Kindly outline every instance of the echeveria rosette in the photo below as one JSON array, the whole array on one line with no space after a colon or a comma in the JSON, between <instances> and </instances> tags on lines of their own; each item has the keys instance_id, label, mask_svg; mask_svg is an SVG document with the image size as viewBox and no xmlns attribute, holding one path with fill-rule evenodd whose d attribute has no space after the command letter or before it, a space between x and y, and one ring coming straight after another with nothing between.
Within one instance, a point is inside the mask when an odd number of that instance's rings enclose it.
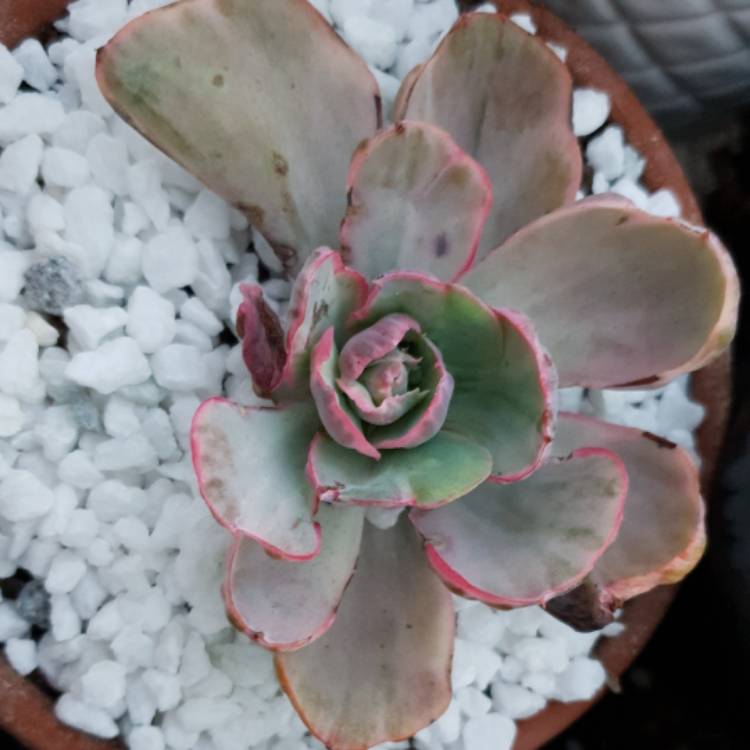
<instances>
[{"instance_id":1,"label":"echeveria rosette","mask_svg":"<svg viewBox=\"0 0 750 750\"><path fill-rule=\"evenodd\" d=\"M215 515L234 535L224 590L232 622L276 654L280 681L313 733L335 750L355 750L411 735L441 713L449 699L454 620L448 588L500 608L539 603L567 618L581 602L604 613L656 585L677 580L695 564L704 545L703 510L696 470L684 452L659 438L574 415L561 415L553 444L555 364L562 384L598 387L661 383L709 363L731 341L739 290L733 266L718 240L701 228L650 216L619 197L605 196L574 203L582 172L580 151L570 127L571 76L545 44L496 14L465 14L429 58L406 77L393 107L397 124L382 131L378 87L367 68L305 0L184 0L136 20L113 39L98 56L98 81L114 108L153 142L243 211L296 277L286 326L267 306L258 287L246 286L237 321L244 357L258 393L276 404L256 409L213 398L201 406L194 419L191 444L201 492ZM376 509L410 507L391 529L379 530L364 519Z\"/></svg>"}]
</instances>

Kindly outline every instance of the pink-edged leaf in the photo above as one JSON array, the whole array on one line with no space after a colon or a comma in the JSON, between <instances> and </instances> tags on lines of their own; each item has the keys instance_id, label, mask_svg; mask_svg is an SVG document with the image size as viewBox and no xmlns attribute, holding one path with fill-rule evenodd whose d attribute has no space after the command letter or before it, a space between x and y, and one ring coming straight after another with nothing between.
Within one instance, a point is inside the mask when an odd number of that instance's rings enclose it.
<instances>
[{"instance_id":1,"label":"pink-edged leaf","mask_svg":"<svg viewBox=\"0 0 750 750\"><path fill-rule=\"evenodd\" d=\"M612 608L659 585L677 582L690 572L700 559L705 546L704 510L697 467L685 451L669 441L639 430L610 424L579 415L563 414L560 418L558 430L553 447L554 454L561 455L584 446L600 446L616 452L625 463L630 479L622 526L616 540L600 559L589 578L600 590L600 599Z\"/></svg>"},{"instance_id":2,"label":"pink-edged leaf","mask_svg":"<svg viewBox=\"0 0 750 750\"><path fill-rule=\"evenodd\" d=\"M272 558L253 540L237 538L230 551L224 588L224 596L230 620L251 638L267 648L278 650L292 650L301 648L322 635L333 623L340 600L353 573L359 550L365 512L360 508L335 508L323 505L315 518L320 523L322 536L320 553L313 560L302 562Z\"/></svg>"},{"instance_id":3,"label":"pink-edged leaf","mask_svg":"<svg viewBox=\"0 0 750 750\"><path fill-rule=\"evenodd\" d=\"M279 401L309 398L309 373L310 353L324 331L333 325L336 343L340 345L344 343L343 335L346 322L350 315L362 305L367 295L367 282L359 273L345 266L339 253L329 248L319 248L313 254L301 271L293 287L290 303L286 346L287 360L280 382L273 396Z\"/></svg>"},{"instance_id":4,"label":"pink-edged leaf","mask_svg":"<svg viewBox=\"0 0 750 750\"><path fill-rule=\"evenodd\" d=\"M450 673L456 620L450 594L426 564L420 542L404 518L394 527L383 532L366 523L357 570L344 596L334 624L327 633L302 650L276 654L276 665L280 683L311 732L332 750L364 750L385 741L407 739L443 713L451 698Z\"/></svg>"},{"instance_id":5,"label":"pink-edged leaf","mask_svg":"<svg viewBox=\"0 0 750 750\"><path fill-rule=\"evenodd\" d=\"M273 554L292 560L310 559L318 554L320 546L320 531L312 516L314 497L304 475L309 444L320 423L309 404L275 408L244 407L221 398L213 398L202 403L194 416L191 427L191 452L200 492L215 518L234 534L253 538Z\"/></svg>"},{"instance_id":6,"label":"pink-edged leaf","mask_svg":"<svg viewBox=\"0 0 750 750\"><path fill-rule=\"evenodd\" d=\"M362 426L358 418L349 407L336 385L338 353L334 341L334 330L331 326L322 336L313 349L310 366L310 389L322 423L330 436L341 445L376 460L380 459L380 453L367 439L362 431Z\"/></svg>"},{"instance_id":7,"label":"pink-edged leaf","mask_svg":"<svg viewBox=\"0 0 750 750\"><path fill-rule=\"evenodd\" d=\"M412 449L384 451L377 462L343 447L321 432L315 436L310 447L307 469L308 479L320 501L347 505L351 504L389 508L405 506L438 507L466 495L489 476L492 466L491 456L485 448L458 434L442 431L428 442Z\"/></svg>"},{"instance_id":8,"label":"pink-edged leaf","mask_svg":"<svg viewBox=\"0 0 750 750\"><path fill-rule=\"evenodd\" d=\"M240 288L243 296L237 315L237 335L241 339L243 359L252 377L255 390L260 396L267 398L280 381L286 359L286 353L283 329L277 315L264 300L262 288L258 285L242 284Z\"/></svg>"},{"instance_id":9,"label":"pink-edged leaf","mask_svg":"<svg viewBox=\"0 0 750 750\"><path fill-rule=\"evenodd\" d=\"M387 396L376 406L367 388L357 381L345 381L339 378L337 382L339 388L347 397L351 403L354 410L361 419L372 425L388 425L398 420L424 398L429 395L428 391L413 389L404 393Z\"/></svg>"},{"instance_id":10,"label":"pink-edged leaf","mask_svg":"<svg viewBox=\"0 0 750 750\"><path fill-rule=\"evenodd\" d=\"M477 13L464 15L444 38L431 58L412 76L407 77L398 96L393 117L430 122L447 131L461 148L480 163L492 183L493 203L477 256L478 260L525 224L574 200L581 181L582 163L579 146L571 128L572 80L567 68L541 39L529 35L508 19L497 14Z\"/></svg>"},{"instance_id":11,"label":"pink-edged leaf","mask_svg":"<svg viewBox=\"0 0 750 750\"><path fill-rule=\"evenodd\" d=\"M361 376L367 366L376 360L385 356L398 346L407 332L420 332L421 328L417 322L406 315L395 313L384 317L351 337L342 348L339 362L340 376L346 380L356 380Z\"/></svg>"},{"instance_id":12,"label":"pink-edged leaf","mask_svg":"<svg viewBox=\"0 0 750 750\"><path fill-rule=\"evenodd\" d=\"M117 112L155 144L243 212L268 241L291 274L296 272L309 253L319 245L337 244L339 222L345 211L344 189L350 156L359 142L375 133L380 124L380 98L377 84L363 60L350 49L306 0L275 0L269 4L242 0L185 0L154 11L132 21L98 53L97 77L101 90Z\"/></svg>"},{"instance_id":13,"label":"pink-edged leaf","mask_svg":"<svg viewBox=\"0 0 750 750\"><path fill-rule=\"evenodd\" d=\"M399 312L409 315L421 324L424 334L437 348L455 384L444 428L466 435L486 447L493 456L493 472L502 481L515 481L535 470L547 454L554 424L556 376L552 363L541 347L529 323L523 316L508 310L493 310L463 287L444 283L414 272L394 272L374 281L367 303L354 317L355 324L363 326L388 314Z\"/></svg>"},{"instance_id":14,"label":"pink-edged leaf","mask_svg":"<svg viewBox=\"0 0 750 750\"><path fill-rule=\"evenodd\" d=\"M492 201L491 186L481 167L455 144L447 133L428 123L401 121L360 145L353 157L348 178L348 208L340 230L341 246L350 264L371 279L395 269L408 269L426 272L446 281L455 278L471 266Z\"/></svg>"},{"instance_id":15,"label":"pink-edged leaf","mask_svg":"<svg viewBox=\"0 0 750 750\"><path fill-rule=\"evenodd\" d=\"M420 388L428 394L399 420L371 431L370 439L373 445L380 450L413 448L425 443L438 433L445 423L454 389L454 380L451 374L447 371L439 350L426 336L418 336L413 343L413 348L421 360L420 370L421 374Z\"/></svg>"},{"instance_id":16,"label":"pink-edged leaf","mask_svg":"<svg viewBox=\"0 0 750 750\"><path fill-rule=\"evenodd\" d=\"M615 538L621 523L628 480L623 463L610 451L594 448L577 450L567 460L551 460L527 479L511 484L485 483L461 500L436 510L411 512L411 518L427 544L427 557L433 567L453 591L495 606L508 607L542 604L553 597L571 589L585 577Z\"/></svg>"},{"instance_id":17,"label":"pink-edged leaf","mask_svg":"<svg viewBox=\"0 0 750 750\"><path fill-rule=\"evenodd\" d=\"M656 385L705 365L728 345L734 333L740 287L730 256L714 235L676 220L654 217L617 198L598 197L548 215L520 231L460 280L488 304L504 304L528 315L558 368L561 386L574 385L597 387Z\"/></svg>"}]
</instances>

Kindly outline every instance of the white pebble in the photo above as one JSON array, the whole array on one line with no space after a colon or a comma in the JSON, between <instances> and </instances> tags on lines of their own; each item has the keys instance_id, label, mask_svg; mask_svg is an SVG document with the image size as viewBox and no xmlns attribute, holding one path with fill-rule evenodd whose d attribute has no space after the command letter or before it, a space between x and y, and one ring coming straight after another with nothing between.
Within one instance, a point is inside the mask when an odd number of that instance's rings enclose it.
<instances>
[{"instance_id":1,"label":"white pebble","mask_svg":"<svg viewBox=\"0 0 750 750\"><path fill-rule=\"evenodd\" d=\"M8 395L17 397L23 401L38 401L40 383L39 378L38 356L39 346L34 334L27 329L23 329L9 339L0 355L0 391Z\"/></svg>"},{"instance_id":2,"label":"white pebble","mask_svg":"<svg viewBox=\"0 0 750 750\"><path fill-rule=\"evenodd\" d=\"M78 489L90 489L104 478L94 465L90 458L84 451L77 450L70 453L63 458L58 465L58 475L61 481L65 482Z\"/></svg>"},{"instance_id":3,"label":"white pebble","mask_svg":"<svg viewBox=\"0 0 750 750\"><path fill-rule=\"evenodd\" d=\"M88 624L86 633L88 637L94 640L111 641L120 631L124 625L124 621L121 614L116 600L111 600L105 604L93 615Z\"/></svg>"},{"instance_id":4,"label":"white pebble","mask_svg":"<svg viewBox=\"0 0 750 750\"><path fill-rule=\"evenodd\" d=\"M516 727L513 721L507 717L496 714L487 714L487 715L469 719L463 729L462 735L465 750L511 750L516 734Z\"/></svg>"},{"instance_id":5,"label":"white pebble","mask_svg":"<svg viewBox=\"0 0 750 750\"><path fill-rule=\"evenodd\" d=\"M600 171L610 181L614 181L623 174L625 166L625 155L623 130L618 126L609 126L599 135L593 138L588 144L586 150L586 158L593 169Z\"/></svg>"},{"instance_id":6,"label":"white pebble","mask_svg":"<svg viewBox=\"0 0 750 750\"><path fill-rule=\"evenodd\" d=\"M48 573L45 579L45 589L52 594L68 594L73 590L86 572L86 564L78 554L69 550L63 550L53 559Z\"/></svg>"},{"instance_id":7,"label":"white pebble","mask_svg":"<svg viewBox=\"0 0 750 750\"><path fill-rule=\"evenodd\" d=\"M536 34L537 28L535 23L530 15L526 13L518 13L510 16L511 21L528 33L533 35Z\"/></svg>"},{"instance_id":8,"label":"white pebble","mask_svg":"<svg viewBox=\"0 0 750 750\"><path fill-rule=\"evenodd\" d=\"M11 437L19 432L23 428L25 421L24 413L18 400L10 396L4 394L0 394L0 438L4 438Z\"/></svg>"},{"instance_id":9,"label":"white pebble","mask_svg":"<svg viewBox=\"0 0 750 750\"><path fill-rule=\"evenodd\" d=\"M0 240L0 268L2 268L2 273L0 273L0 302L7 303L15 301L24 285L24 273L27 269L30 263L26 254L13 250L5 250L2 242Z\"/></svg>"},{"instance_id":10,"label":"white pebble","mask_svg":"<svg viewBox=\"0 0 750 750\"><path fill-rule=\"evenodd\" d=\"M116 737L119 733L119 729L113 720L105 711L91 707L67 693L59 698L55 705L54 712L59 720L71 726L99 737L108 739Z\"/></svg>"},{"instance_id":11,"label":"white pebble","mask_svg":"<svg viewBox=\"0 0 750 750\"><path fill-rule=\"evenodd\" d=\"M65 404L46 408L35 425L34 433L43 450L46 459L53 462L58 462L74 448L79 436L79 430L71 405Z\"/></svg>"},{"instance_id":12,"label":"white pebble","mask_svg":"<svg viewBox=\"0 0 750 750\"><path fill-rule=\"evenodd\" d=\"M36 339L39 347L48 347L56 345L59 339L59 333L57 329L35 311L28 311L25 323L27 329L31 331Z\"/></svg>"},{"instance_id":13,"label":"white pebble","mask_svg":"<svg viewBox=\"0 0 750 750\"><path fill-rule=\"evenodd\" d=\"M80 187L88 181L90 172L88 162L85 157L72 150L60 147L50 147L44 153L41 171L43 178L46 184L67 188Z\"/></svg>"},{"instance_id":14,"label":"white pebble","mask_svg":"<svg viewBox=\"0 0 750 750\"><path fill-rule=\"evenodd\" d=\"M0 516L9 522L21 522L36 519L46 514L52 507L55 501L54 493L29 471L19 470L13 470L8 472L0 483Z\"/></svg>"},{"instance_id":15,"label":"white pebble","mask_svg":"<svg viewBox=\"0 0 750 750\"><path fill-rule=\"evenodd\" d=\"M126 485L116 480L106 480L93 488L88 497L87 505L94 511L99 521L111 523L127 515L139 515L146 506L146 494L142 489Z\"/></svg>"},{"instance_id":16,"label":"white pebble","mask_svg":"<svg viewBox=\"0 0 750 750\"><path fill-rule=\"evenodd\" d=\"M158 463L158 457L152 446L141 432L122 438L114 438L100 444L95 450L94 461L96 467L101 471L127 471L132 470L144 472L156 467Z\"/></svg>"},{"instance_id":17,"label":"white pebble","mask_svg":"<svg viewBox=\"0 0 750 750\"><path fill-rule=\"evenodd\" d=\"M7 341L11 336L24 327L26 316L26 312L21 306L5 303L0 303L0 341Z\"/></svg>"},{"instance_id":18,"label":"white pebble","mask_svg":"<svg viewBox=\"0 0 750 750\"><path fill-rule=\"evenodd\" d=\"M140 726L133 729L128 736L128 742L129 750L164 750L165 746L165 741L164 736L160 729L155 726Z\"/></svg>"},{"instance_id":19,"label":"white pebble","mask_svg":"<svg viewBox=\"0 0 750 750\"><path fill-rule=\"evenodd\" d=\"M131 166L127 169L126 176L128 192L133 200L145 213L158 230L165 230L170 219L170 209L168 197L162 187L161 175L158 163L151 158Z\"/></svg>"},{"instance_id":20,"label":"white pebble","mask_svg":"<svg viewBox=\"0 0 750 750\"><path fill-rule=\"evenodd\" d=\"M176 330L175 309L172 303L148 287L139 286L133 292L128 303L128 314L127 333L137 341L141 350L146 353L153 353L163 348L173 340Z\"/></svg>"},{"instance_id":21,"label":"white pebble","mask_svg":"<svg viewBox=\"0 0 750 750\"><path fill-rule=\"evenodd\" d=\"M224 200L209 190L202 189L193 202L186 210L184 218L186 228L197 237L205 237L220 240L228 239L230 235L230 207Z\"/></svg>"},{"instance_id":22,"label":"white pebble","mask_svg":"<svg viewBox=\"0 0 750 750\"><path fill-rule=\"evenodd\" d=\"M675 218L680 216L681 212L681 208L679 203L673 192L668 189L664 188L655 192L649 196L646 206L646 210L650 213L657 216L669 218Z\"/></svg>"},{"instance_id":23,"label":"white pebble","mask_svg":"<svg viewBox=\"0 0 750 750\"><path fill-rule=\"evenodd\" d=\"M25 635L29 629L29 625L17 612L14 606L9 601L0 601L0 641L6 641L12 638L19 638Z\"/></svg>"},{"instance_id":24,"label":"white pebble","mask_svg":"<svg viewBox=\"0 0 750 750\"><path fill-rule=\"evenodd\" d=\"M84 702L90 705L105 709L110 708L125 697L126 681L126 670L122 665L110 660L103 660L92 665L81 678L82 698Z\"/></svg>"},{"instance_id":25,"label":"white pebble","mask_svg":"<svg viewBox=\"0 0 750 750\"><path fill-rule=\"evenodd\" d=\"M23 195L27 195L35 184L42 160L43 142L37 134L30 134L7 146L0 155L0 189L11 191Z\"/></svg>"},{"instance_id":26,"label":"white pebble","mask_svg":"<svg viewBox=\"0 0 750 750\"><path fill-rule=\"evenodd\" d=\"M492 693L494 708L500 713L512 719L523 719L533 715L543 708L545 704L545 698L518 684L511 684L501 681L492 684Z\"/></svg>"},{"instance_id":27,"label":"white pebble","mask_svg":"<svg viewBox=\"0 0 750 750\"><path fill-rule=\"evenodd\" d=\"M456 699L463 714L469 717L480 716L488 713L492 705L492 701L484 692L473 686L468 686L458 691L456 695Z\"/></svg>"},{"instance_id":28,"label":"white pebble","mask_svg":"<svg viewBox=\"0 0 750 750\"><path fill-rule=\"evenodd\" d=\"M366 62L382 70L387 70L394 64L397 52L397 41L393 29L384 23L366 16L349 16L345 21L342 28L344 38L351 47L355 49Z\"/></svg>"},{"instance_id":29,"label":"white pebble","mask_svg":"<svg viewBox=\"0 0 750 750\"><path fill-rule=\"evenodd\" d=\"M87 146L85 154L91 172L98 185L120 196L126 195L128 190L127 178L128 160L127 148L123 142L114 138L106 133L102 132L95 135Z\"/></svg>"},{"instance_id":30,"label":"white pebble","mask_svg":"<svg viewBox=\"0 0 750 750\"><path fill-rule=\"evenodd\" d=\"M180 317L184 320L192 322L209 336L214 336L219 334L224 329L224 325L214 313L197 297L190 297L180 306Z\"/></svg>"},{"instance_id":31,"label":"white pebble","mask_svg":"<svg viewBox=\"0 0 750 750\"><path fill-rule=\"evenodd\" d=\"M103 422L106 432L111 436L117 438L123 438L131 435L140 429L140 421L135 409L135 405L130 401L119 396L112 396L108 400L103 413Z\"/></svg>"},{"instance_id":32,"label":"white pebble","mask_svg":"<svg viewBox=\"0 0 750 750\"><path fill-rule=\"evenodd\" d=\"M37 93L21 93L0 109L0 145L5 146L29 134L35 134L39 135L52 133L60 126L66 116L62 105L59 100Z\"/></svg>"},{"instance_id":33,"label":"white pebble","mask_svg":"<svg viewBox=\"0 0 750 750\"><path fill-rule=\"evenodd\" d=\"M119 307L103 308L96 308L89 305L76 305L65 309L63 317L71 332L80 346L85 349L94 349L104 337L123 328L129 319L125 310Z\"/></svg>"},{"instance_id":34,"label":"white pebble","mask_svg":"<svg viewBox=\"0 0 750 750\"><path fill-rule=\"evenodd\" d=\"M38 665L37 648L35 642L31 639L9 638L5 645L5 655L8 661L15 671L24 676L28 675L36 669Z\"/></svg>"},{"instance_id":35,"label":"white pebble","mask_svg":"<svg viewBox=\"0 0 750 750\"><path fill-rule=\"evenodd\" d=\"M647 191L631 179L626 177L622 177L611 186L611 192L621 195L631 201L637 207L645 210L648 204L649 196Z\"/></svg>"},{"instance_id":36,"label":"white pebble","mask_svg":"<svg viewBox=\"0 0 750 750\"><path fill-rule=\"evenodd\" d=\"M155 378L158 384L170 390L177 391L191 391L207 386L209 375L203 355L200 350L194 346L182 344L171 344L156 352L152 357L151 362Z\"/></svg>"},{"instance_id":37,"label":"white pebble","mask_svg":"<svg viewBox=\"0 0 750 750\"><path fill-rule=\"evenodd\" d=\"M151 373L149 365L135 339L127 337L121 337L104 343L94 351L76 354L66 369L66 377L80 385L93 388L101 393L109 394L125 386L138 384L147 379Z\"/></svg>"},{"instance_id":38,"label":"white pebble","mask_svg":"<svg viewBox=\"0 0 750 750\"><path fill-rule=\"evenodd\" d=\"M587 136L595 132L607 121L610 111L610 101L608 93L590 88L575 88L573 95L572 115L573 119L573 129L576 136L581 137Z\"/></svg>"},{"instance_id":39,"label":"white pebble","mask_svg":"<svg viewBox=\"0 0 750 750\"><path fill-rule=\"evenodd\" d=\"M33 88L41 92L47 91L57 81L57 71L49 59L44 48L38 40L33 38L24 40L14 51L13 55L18 63L24 68L24 81Z\"/></svg>"},{"instance_id":40,"label":"white pebble","mask_svg":"<svg viewBox=\"0 0 750 750\"><path fill-rule=\"evenodd\" d=\"M108 597L109 593L103 586L96 572L88 570L76 587L71 593L71 601L76 611L82 620L89 620L97 612L99 608Z\"/></svg>"},{"instance_id":41,"label":"white pebble","mask_svg":"<svg viewBox=\"0 0 750 750\"><path fill-rule=\"evenodd\" d=\"M130 721L136 725L150 725L156 713L157 708L154 700L140 676L134 675L130 675L127 680L126 695L126 701L127 709ZM144 726L139 728L161 732L157 727L152 727ZM129 737L130 746L132 750L133 746L133 733Z\"/></svg>"},{"instance_id":42,"label":"white pebble","mask_svg":"<svg viewBox=\"0 0 750 750\"><path fill-rule=\"evenodd\" d=\"M196 246L184 228L177 226L158 234L147 243L144 249L142 263L143 275L154 290L161 293L189 285L194 281L198 270L198 258Z\"/></svg>"},{"instance_id":43,"label":"white pebble","mask_svg":"<svg viewBox=\"0 0 750 750\"><path fill-rule=\"evenodd\" d=\"M63 204L66 224L65 236L69 241L81 246L85 252L85 273L90 277L97 277L105 266L114 240L113 211L109 194L94 185L87 185L73 190L67 195Z\"/></svg>"},{"instance_id":44,"label":"white pebble","mask_svg":"<svg viewBox=\"0 0 750 750\"><path fill-rule=\"evenodd\" d=\"M73 150L84 155L92 139L98 134L106 131L106 125L102 117L93 112L86 110L74 110L66 115L60 125L55 131L52 138L53 145Z\"/></svg>"},{"instance_id":45,"label":"white pebble","mask_svg":"<svg viewBox=\"0 0 750 750\"><path fill-rule=\"evenodd\" d=\"M58 594L52 596L50 600L51 607L50 618L53 638L57 641L66 641L72 639L81 632L81 622L80 618L72 604L69 596L65 594Z\"/></svg>"},{"instance_id":46,"label":"white pebble","mask_svg":"<svg viewBox=\"0 0 750 750\"><path fill-rule=\"evenodd\" d=\"M557 676L557 686L556 697L563 702L571 702L591 699L605 683L606 673L601 663L593 659L578 657L572 660L564 672Z\"/></svg>"},{"instance_id":47,"label":"white pebble","mask_svg":"<svg viewBox=\"0 0 750 750\"><path fill-rule=\"evenodd\" d=\"M24 77L24 69L8 50L5 45L0 44L0 103L7 104L13 99Z\"/></svg>"},{"instance_id":48,"label":"white pebble","mask_svg":"<svg viewBox=\"0 0 750 750\"><path fill-rule=\"evenodd\" d=\"M126 625L111 643L111 648L117 659L129 672L139 668L152 666L153 661L154 645L152 639L136 626Z\"/></svg>"}]
</instances>

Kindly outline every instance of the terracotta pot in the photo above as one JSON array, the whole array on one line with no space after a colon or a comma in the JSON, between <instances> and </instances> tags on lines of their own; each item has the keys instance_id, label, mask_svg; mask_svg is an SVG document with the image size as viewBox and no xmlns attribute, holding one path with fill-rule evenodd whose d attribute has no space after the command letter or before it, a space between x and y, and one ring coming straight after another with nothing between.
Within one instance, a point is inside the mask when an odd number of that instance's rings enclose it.
<instances>
[{"instance_id":1,"label":"terracotta pot","mask_svg":"<svg viewBox=\"0 0 750 750\"><path fill-rule=\"evenodd\" d=\"M51 22L57 19L63 12L70 0L0 0L0 42L9 47L13 47L25 37L39 35L48 30Z\"/></svg>"},{"instance_id":2,"label":"terracotta pot","mask_svg":"<svg viewBox=\"0 0 750 750\"><path fill-rule=\"evenodd\" d=\"M661 133L627 86L593 49L551 13L525 0L496 0L496 5L504 12L526 12L532 15L543 39L561 44L568 49L567 61L577 85L607 90L612 100L612 120L624 128L627 141L647 159L643 182L652 191L661 188L671 188L680 202L685 218L696 223L703 222L697 202L678 163ZM113 750L122 746L118 743L99 741L63 726L53 717L51 699L32 682L19 676L0 657L0 726L31 750ZM676 594L676 586L658 588L626 605L623 620L627 627L619 638L602 640L596 652L614 683L645 646ZM698 446L703 459L703 486L708 494L724 436L731 396L729 354L694 375L693 394L707 408L707 418L698 432ZM67 4L66 0L0 0L0 40L11 47L26 35L43 33ZM568 704L552 703L536 716L520 722L515 750L535 750L564 729L593 705L603 692L591 701Z\"/></svg>"}]
</instances>

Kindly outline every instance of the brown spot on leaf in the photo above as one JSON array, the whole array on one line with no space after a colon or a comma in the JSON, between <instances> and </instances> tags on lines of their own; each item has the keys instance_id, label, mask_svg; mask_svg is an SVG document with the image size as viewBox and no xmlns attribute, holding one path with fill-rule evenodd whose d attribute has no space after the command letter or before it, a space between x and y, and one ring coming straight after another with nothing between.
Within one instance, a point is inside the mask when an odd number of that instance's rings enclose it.
<instances>
[{"instance_id":1,"label":"brown spot on leaf","mask_svg":"<svg viewBox=\"0 0 750 750\"><path fill-rule=\"evenodd\" d=\"M406 129L405 126L402 121L398 121L394 126L395 134L400 136L404 134Z\"/></svg>"},{"instance_id":2,"label":"brown spot on leaf","mask_svg":"<svg viewBox=\"0 0 750 750\"><path fill-rule=\"evenodd\" d=\"M382 100L380 94L374 94L374 103L376 114L376 121L378 129L382 126Z\"/></svg>"},{"instance_id":3,"label":"brown spot on leaf","mask_svg":"<svg viewBox=\"0 0 750 750\"><path fill-rule=\"evenodd\" d=\"M643 437L652 441L660 448L672 450L676 448L676 444L662 437L647 431L642 431Z\"/></svg>"},{"instance_id":4,"label":"brown spot on leaf","mask_svg":"<svg viewBox=\"0 0 750 750\"><path fill-rule=\"evenodd\" d=\"M280 176L286 176L289 170L289 166L287 160L279 153L274 151L272 156L274 172Z\"/></svg>"},{"instance_id":5,"label":"brown spot on leaf","mask_svg":"<svg viewBox=\"0 0 750 750\"><path fill-rule=\"evenodd\" d=\"M251 224L257 229L261 229L263 225L265 217L265 211L259 206L253 204L239 203L238 202L237 207L242 213L246 215Z\"/></svg>"},{"instance_id":6,"label":"brown spot on leaf","mask_svg":"<svg viewBox=\"0 0 750 750\"><path fill-rule=\"evenodd\" d=\"M616 223L616 226L620 226L628 222L630 217L628 216L630 215L623 215L618 218L618 219Z\"/></svg>"},{"instance_id":7,"label":"brown spot on leaf","mask_svg":"<svg viewBox=\"0 0 750 750\"><path fill-rule=\"evenodd\" d=\"M625 383L615 385L610 387L617 388L634 388L644 386L652 385L659 382L660 378L658 375L653 375L647 377Z\"/></svg>"},{"instance_id":8,"label":"brown spot on leaf","mask_svg":"<svg viewBox=\"0 0 750 750\"><path fill-rule=\"evenodd\" d=\"M224 76L221 74L217 74L212 78L212 83L215 87L220 88L224 86Z\"/></svg>"},{"instance_id":9,"label":"brown spot on leaf","mask_svg":"<svg viewBox=\"0 0 750 750\"><path fill-rule=\"evenodd\" d=\"M445 232L441 232L437 237L435 241L435 247L434 252L436 258L443 258L448 254L449 250L448 240Z\"/></svg>"}]
</instances>

